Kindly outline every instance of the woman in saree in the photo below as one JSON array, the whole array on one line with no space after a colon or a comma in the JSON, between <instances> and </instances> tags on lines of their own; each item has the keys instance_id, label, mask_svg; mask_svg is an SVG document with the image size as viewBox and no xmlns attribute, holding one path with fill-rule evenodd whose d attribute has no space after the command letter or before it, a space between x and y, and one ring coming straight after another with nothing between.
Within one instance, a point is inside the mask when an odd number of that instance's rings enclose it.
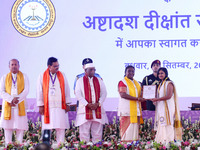
<instances>
[{"instance_id":1,"label":"woman in saree","mask_svg":"<svg viewBox=\"0 0 200 150\"><path fill-rule=\"evenodd\" d=\"M172 82L168 76L168 72L166 68L161 67L158 71L158 75L160 82L160 83L157 90L157 98L152 99L152 100L156 107L155 118L155 130L157 130L155 141L158 143L167 143L175 140L182 140L182 127L180 119L180 112L178 100L176 92L175 84Z\"/></svg>"},{"instance_id":2,"label":"woman in saree","mask_svg":"<svg viewBox=\"0 0 200 150\"><path fill-rule=\"evenodd\" d=\"M141 87L140 83L133 78L135 73L135 68L132 66L127 66L125 69L125 76L118 84L118 89L120 97L119 99L118 114L119 118L120 116L120 131L121 141L124 142L131 142L139 139L139 124L144 122L143 121L142 119L141 102L145 100L142 98L141 97Z\"/></svg>"}]
</instances>

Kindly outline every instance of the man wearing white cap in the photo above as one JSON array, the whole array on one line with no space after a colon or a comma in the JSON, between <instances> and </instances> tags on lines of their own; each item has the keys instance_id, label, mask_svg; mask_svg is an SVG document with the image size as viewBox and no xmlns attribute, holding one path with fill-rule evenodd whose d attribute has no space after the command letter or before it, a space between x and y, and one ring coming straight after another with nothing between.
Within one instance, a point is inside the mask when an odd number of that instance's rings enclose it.
<instances>
[{"instance_id":1,"label":"man wearing white cap","mask_svg":"<svg viewBox=\"0 0 200 150\"><path fill-rule=\"evenodd\" d=\"M85 65L89 63L93 63L93 60L90 58L85 58L84 60L83 58L82 65L82 66L85 71ZM77 80L80 78L85 76L85 72L82 73L77 75L74 82L74 87L73 88L75 94L75 89ZM95 72L94 76L99 78L102 79L100 75L96 73ZM77 101L77 108L79 105L79 101Z\"/></svg>"},{"instance_id":2,"label":"man wearing white cap","mask_svg":"<svg viewBox=\"0 0 200 150\"><path fill-rule=\"evenodd\" d=\"M83 69L85 69L85 65L89 63L93 63L93 60L90 58L85 58L84 60L83 58L82 65ZM77 75L74 82L74 87L73 88L75 92L75 90L77 80L85 75L84 71L83 73ZM94 76L102 79L100 75L95 72Z\"/></svg>"},{"instance_id":3,"label":"man wearing white cap","mask_svg":"<svg viewBox=\"0 0 200 150\"><path fill-rule=\"evenodd\" d=\"M103 124L108 123L108 120L104 109L103 108L103 103L106 97L107 93L106 88L102 80L103 79L98 78L94 76L96 70L94 65L93 63L89 63L85 65L85 73L84 77L79 78L77 81L75 89L75 93L76 97L79 101L79 107L77 112L76 121L76 126L79 126L80 140L83 141L89 142L90 140L90 131L91 129L92 141L94 143L95 143L102 140Z\"/></svg>"}]
</instances>

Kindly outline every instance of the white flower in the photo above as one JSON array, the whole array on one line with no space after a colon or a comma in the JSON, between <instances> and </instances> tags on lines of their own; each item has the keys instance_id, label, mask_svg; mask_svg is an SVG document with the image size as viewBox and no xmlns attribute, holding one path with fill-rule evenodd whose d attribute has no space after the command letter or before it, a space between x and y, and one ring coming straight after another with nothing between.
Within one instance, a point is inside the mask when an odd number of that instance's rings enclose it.
<instances>
[{"instance_id":1,"label":"white flower","mask_svg":"<svg viewBox=\"0 0 200 150\"><path fill-rule=\"evenodd\" d=\"M108 142L106 141L102 144L108 144Z\"/></svg>"},{"instance_id":2,"label":"white flower","mask_svg":"<svg viewBox=\"0 0 200 150\"><path fill-rule=\"evenodd\" d=\"M31 148L30 146L28 150L34 150L34 147L32 145Z\"/></svg>"},{"instance_id":3,"label":"white flower","mask_svg":"<svg viewBox=\"0 0 200 150\"><path fill-rule=\"evenodd\" d=\"M64 147L60 150L68 150L66 149L68 148Z\"/></svg>"},{"instance_id":4,"label":"white flower","mask_svg":"<svg viewBox=\"0 0 200 150\"><path fill-rule=\"evenodd\" d=\"M65 146L69 147L70 145L70 143L66 142L65 142Z\"/></svg>"},{"instance_id":5,"label":"white flower","mask_svg":"<svg viewBox=\"0 0 200 150\"><path fill-rule=\"evenodd\" d=\"M55 149L59 148L57 143L53 143L51 147L54 149Z\"/></svg>"},{"instance_id":6,"label":"white flower","mask_svg":"<svg viewBox=\"0 0 200 150\"><path fill-rule=\"evenodd\" d=\"M72 127L74 127L74 121L72 119Z\"/></svg>"},{"instance_id":7,"label":"white flower","mask_svg":"<svg viewBox=\"0 0 200 150\"><path fill-rule=\"evenodd\" d=\"M40 122L40 117L38 117L37 120L37 122Z\"/></svg>"},{"instance_id":8,"label":"white flower","mask_svg":"<svg viewBox=\"0 0 200 150\"><path fill-rule=\"evenodd\" d=\"M75 146L73 147L78 148L79 145L77 143L73 145Z\"/></svg>"},{"instance_id":9,"label":"white flower","mask_svg":"<svg viewBox=\"0 0 200 150\"><path fill-rule=\"evenodd\" d=\"M175 142L175 144L177 147L181 146L181 142L180 141L176 141L178 142Z\"/></svg>"},{"instance_id":10,"label":"white flower","mask_svg":"<svg viewBox=\"0 0 200 150\"><path fill-rule=\"evenodd\" d=\"M194 139L194 144L197 144L198 142L198 140L196 139Z\"/></svg>"},{"instance_id":11,"label":"white flower","mask_svg":"<svg viewBox=\"0 0 200 150\"><path fill-rule=\"evenodd\" d=\"M150 147L147 145L145 145L145 149L148 149Z\"/></svg>"},{"instance_id":12,"label":"white flower","mask_svg":"<svg viewBox=\"0 0 200 150\"><path fill-rule=\"evenodd\" d=\"M74 135L71 136L72 138L76 136Z\"/></svg>"},{"instance_id":13,"label":"white flower","mask_svg":"<svg viewBox=\"0 0 200 150\"><path fill-rule=\"evenodd\" d=\"M192 138L188 140L190 141L188 142L192 143L194 139ZM192 136L192 134L190 133L188 134Z\"/></svg>"},{"instance_id":14,"label":"white flower","mask_svg":"<svg viewBox=\"0 0 200 150\"><path fill-rule=\"evenodd\" d=\"M185 150L190 150L190 146L186 146L188 147L185 147Z\"/></svg>"},{"instance_id":15,"label":"white flower","mask_svg":"<svg viewBox=\"0 0 200 150\"><path fill-rule=\"evenodd\" d=\"M93 146L93 143L91 142L87 142L87 144L85 145Z\"/></svg>"},{"instance_id":16,"label":"white flower","mask_svg":"<svg viewBox=\"0 0 200 150\"><path fill-rule=\"evenodd\" d=\"M168 141L165 145L165 146L168 150L170 147L170 143Z\"/></svg>"},{"instance_id":17,"label":"white flower","mask_svg":"<svg viewBox=\"0 0 200 150\"><path fill-rule=\"evenodd\" d=\"M153 147L153 141L151 141L151 147Z\"/></svg>"},{"instance_id":18,"label":"white flower","mask_svg":"<svg viewBox=\"0 0 200 150\"><path fill-rule=\"evenodd\" d=\"M30 145L28 144L30 143L26 142L25 141L24 146L28 147Z\"/></svg>"}]
</instances>

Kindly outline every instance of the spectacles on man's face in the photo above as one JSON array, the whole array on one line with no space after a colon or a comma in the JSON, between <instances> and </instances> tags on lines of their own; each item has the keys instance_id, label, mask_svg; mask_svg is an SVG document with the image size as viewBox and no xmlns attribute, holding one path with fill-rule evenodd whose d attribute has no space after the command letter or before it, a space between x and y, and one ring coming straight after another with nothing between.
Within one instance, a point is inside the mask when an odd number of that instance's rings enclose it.
<instances>
[{"instance_id":1,"label":"spectacles on man's face","mask_svg":"<svg viewBox=\"0 0 200 150\"><path fill-rule=\"evenodd\" d=\"M88 71L96 71L96 69L94 68L88 68Z\"/></svg>"},{"instance_id":2,"label":"spectacles on man's face","mask_svg":"<svg viewBox=\"0 0 200 150\"><path fill-rule=\"evenodd\" d=\"M52 65L53 68L58 68L60 66L58 65Z\"/></svg>"}]
</instances>

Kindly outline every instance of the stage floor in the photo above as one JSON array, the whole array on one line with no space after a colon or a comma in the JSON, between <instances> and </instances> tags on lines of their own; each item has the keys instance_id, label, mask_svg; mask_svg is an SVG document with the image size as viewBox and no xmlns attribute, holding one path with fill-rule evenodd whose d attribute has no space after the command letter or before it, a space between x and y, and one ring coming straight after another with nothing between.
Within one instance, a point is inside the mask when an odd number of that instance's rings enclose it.
<instances>
[{"instance_id":1,"label":"stage floor","mask_svg":"<svg viewBox=\"0 0 200 150\"><path fill-rule=\"evenodd\" d=\"M191 123L194 123L196 119L198 122L200 119L200 111L181 111L181 117L185 117L183 118L188 119L191 117ZM27 115L28 115L28 119L34 121L32 122L36 122L38 120L38 116L40 119L40 114L37 112L28 112ZM154 121L155 113L154 111L143 111L142 114L144 119L148 119L152 118ZM113 123L113 120L115 116L118 120L117 112L115 111L108 111L106 112L109 122L112 123ZM75 122L76 116L76 112L74 111L72 111L68 113L69 115L69 117L70 125L73 119Z\"/></svg>"}]
</instances>

